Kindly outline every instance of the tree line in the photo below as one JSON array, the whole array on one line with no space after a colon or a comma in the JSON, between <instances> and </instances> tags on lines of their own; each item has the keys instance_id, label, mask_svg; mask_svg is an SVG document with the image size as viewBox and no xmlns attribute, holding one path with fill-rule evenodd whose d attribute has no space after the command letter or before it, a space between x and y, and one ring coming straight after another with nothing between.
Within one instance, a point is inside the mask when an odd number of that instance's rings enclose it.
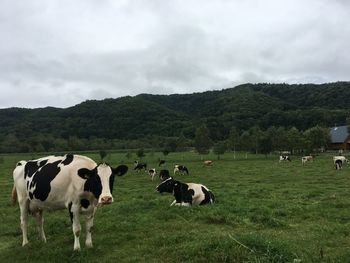
<instances>
[{"instance_id":1,"label":"tree line","mask_svg":"<svg viewBox=\"0 0 350 263\"><path fill-rule=\"evenodd\" d=\"M293 151L298 151L316 148L313 141L307 135L311 129L327 129L336 125L344 125L349 123L350 109L350 81L318 85L311 84L299 85L277 84L247 84L224 90L190 94L156 95L143 94L133 97L128 96L116 99L92 100L64 109L51 107L34 109L12 108L0 109L0 152L30 152L110 149L167 148L171 150L186 147L194 147L198 142L198 127L205 127L211 146L227 144L230 150L233 133L238 138L235 147L240 150L247 150L263 152L289 148ZM294 147L290 145L294 136Z\"/></svg>"},{"instance_id":2,"label":"tree line","mask_svg":"<svg viewBox=\"0 0 350 263\"><path fill-rule=\"evenodd\" d=\"M0 152L65 152L69 151L110 150L116 149L127 150L151 149L156 151L160 151L167 155L172 152L183 151L194 148L199 154L203 155L208 154L210 150L219 156L223 154L227 151L243 151L255 153L267 154L271 152L277 152L288 151L292 154L309 154L314 152L327 150L330 143L330 134L328 128L316 126L305 131L301 131L294 127L289 129L282 127L277 127L273 126L265 130L260 129L258 126L251 127L250 129L240 132L234 126L230 131L229 135L226 140L219 141L215 141L210 138L210 131L204 123L196 129L194 139L187 138L182 134L177 137L150 137L143 140L113 140L97 138L93 138L87 139L75 137L63 138L56 138L52 136L40 136L34 137L22 143L15 135L9 135L0 145Z\"/></svg>"}]
</instances>

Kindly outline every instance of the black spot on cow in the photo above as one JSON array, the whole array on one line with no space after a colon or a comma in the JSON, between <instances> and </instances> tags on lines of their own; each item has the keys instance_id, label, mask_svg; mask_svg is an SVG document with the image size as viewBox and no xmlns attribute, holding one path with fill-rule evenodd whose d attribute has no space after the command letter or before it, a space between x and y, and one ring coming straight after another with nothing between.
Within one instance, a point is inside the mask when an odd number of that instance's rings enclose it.
<instances>
[{"instance_id":1,"label":"black spot on cow","mask_svg":"<svg viewBox=\"0 0 350 263\"><path fill-rule=\"evenodd\" d=\"M39 166L40 167L44 166L47 162L49 160L47 159L45 160L40 161Z\"/></svg>"},{"instance_id":2,"label":"black spot on cow","mask_svg":"<svg viewBox=\"0 0 350 263\"><path fill-rule=\"evenodd\" d=\"M88 208L90 204L89 200L85 199L81 199L80 203L83 208L87 209Z\"/></svg>"},{"instance_id":3,"label":"black spot on cow","mask_svg":"<svg viewBox=\"0 0 350 263\"><path fill-rule=\"evenodd\" d=\"M29 197L32 201L33 197L33 193L29 192Z\"/></svg>"},{"instance_id":4,"label":"black spot on cow","mask_svg":"<svg viewBox=\"0 0 350 263\"><path fill-rule=\"evenodd\" d=\"M34 160L35 161L29 161L25 164L25 168L24 177L26 180L26 177L32 177L33 174L38 171L38 169L42 167L46 164L48 160L46 159L39 162Z\"/></svg>"},{"instance_id":5,"label":"black spot on cow","mask_svg":"<svg viewBox=\"0 0 350 263\"><path fill-rule=\"evenodd\" d=\"M177 203L179 203L183 202L192 204L193 197L194 193L194 190L192 189L188 189L188 185L180 182L179 181L175 181L174 188L174 195Z\"/></svg>"},{"instance_id":6,"label":"black spot on cow","mask_svg":"<svg viewBox=\"0 0 350 263\"><path fill-rule=\"evenodd\" d=\"M84 186L84 191L90 192L93 193L94 197L97 199L98 199L102 192L102 184L100 178L97 174L97 167L91 170L90 170L86 168L82 168L78 170L78 175L82 178L86 180Z\"/></svg>"},{"instance_id":7,"label":"black spot on cow","mask_svg":"<svg viewBox=\"0 0 350 263\"><path fill-rule=\"evenodd\" d=\"M213 201L215 200L214 196L212 192L207 190L207 189L202 186L201 188L203 193L204 193L205 197L203 201L199 204L202 205L207 204L211 202L211 200Z\"/></svg>"},{"instance_id":8,"label":"black spot on cow","mask_svg":"<svg viewBox=\"0 0 350 263\"><path fill-rule=\"evenodd\" d=\"M32 188L32 184L33 182L33 187L35 187L33 194L35 198L45 202L51 190L50 182L57 176L61 169L57 166L62 162L59 160L57 161L52 163L48 163L46 164L39 170L34 174L31 184L31 188Z\"/></svg>"},{"instance_id":9,"label":"black spot on cow","mask_svg":"<svg viewBox=\"0 0 350 263\"><path fill-rule=\"evenodd\" d=\"M29 187L29 181L27 181L26 184L26 188L28 191Z\"/></svg>"},{"instance_id":10,"label":"black spot on cow","mask_svg":"<svg viewBox=\"0 0 350 263\"><path fill-rule=\"evenodd\" d=\"M25 168L24 176L25 180L27 177L32 177L32 176L39 168L37 161L29 161L25 164Z\"/></svg>"},{"instance_id":11,"label":"black spot on cow","mask_svg":"<svg viewBox=\"0 0 350 263\"><path fill-rule=\"evenodd\" d=\"M74 157L75 156L71 154L67 154L65 160L62 161L63 166L64 165L68 165L73 161Z\"/></svg>"}]
</instances>

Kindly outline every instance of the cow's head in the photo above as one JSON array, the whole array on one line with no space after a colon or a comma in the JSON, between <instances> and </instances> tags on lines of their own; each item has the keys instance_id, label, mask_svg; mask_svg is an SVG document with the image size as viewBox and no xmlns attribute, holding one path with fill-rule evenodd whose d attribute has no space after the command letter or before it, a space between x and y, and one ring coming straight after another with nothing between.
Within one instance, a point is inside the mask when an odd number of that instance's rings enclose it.
<instances>
[{"instance_id":1,"label":"cow's head","mask_svg":"<svg viewBox=\"0 0 350 263\"><path fill-rule=\"evenodd\" d=\"M84 191L92 192L96 199L98 199L98 203L105 204L110 204L113 202L113 198L112 194L115 175L120 176L124 175L128 171L128 167L125 165L121 165L116 168L112 168L107 164L103 163L98 165L98 166L91 170L83 168L78 171L79 176L86 180L84 187Z\"/></svg>"},{"instance_id":2,"label":"cow's head","mask_svg":"<svg viewBox=\"0 0 350 263\"><path fill-rule=\"evenodd\" d=\"M171 193L174 191L174 187L176 182L172 177L170 177L164 181L156 187L156 190L160 193L166 192Z\"/></svg>"}]
</instances>

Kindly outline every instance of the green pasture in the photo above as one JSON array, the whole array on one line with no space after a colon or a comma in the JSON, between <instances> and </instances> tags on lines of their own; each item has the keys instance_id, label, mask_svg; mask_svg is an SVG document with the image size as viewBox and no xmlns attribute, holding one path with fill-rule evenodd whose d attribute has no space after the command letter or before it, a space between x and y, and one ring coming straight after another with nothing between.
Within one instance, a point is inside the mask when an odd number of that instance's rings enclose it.
<instances>
[{"instance_id":1,"label":"green pasture","mask_svg":"<svg viewBox=\"0 0 350 263\"><path fill-rule=\"evenodd\" d=\"M12 172L16 162L20 160L41 157L32 155L0 155L0 262L183 262L350 262L350 167L346 165L340 172L334 169L331 154L324 154L316 157L315 161L302 166L300 157L292 156L292 162L279 163L277 155L252 155L238 154L235 159L232 153L227 153L219 160L211 154L202 158L214 160L214 167L202 167L201 158L197 153L172 153L165 157L160 153L146 153L144 160L150 168L158 168L158 158L167 159L165 167L172 173L174 163L185 164L191 172L189 176L175 176L179 181L202 183L214 192L217 201L214 205L186 207L168 207L173 200L173 195L154 192L160 179L152 181L147 174L133 171L133 162L137 157L127 158L125 153L110 153L105 160L114 167L123 162L131 168L125 176L116 178L113 194L115 199L113 204L99 208L96 214L93 232L93 249L85 248L84 220L82 219L81 252L73 252L73 237L69 215L67 210L44 213L47 244L42 243L38 238L35 221L31 217L29 227L29 246L21 248L22 239L19 221L19 207L11 205ZM99 155L90 153L88 155L99 163Z\"/></svg>"}]
</instances>

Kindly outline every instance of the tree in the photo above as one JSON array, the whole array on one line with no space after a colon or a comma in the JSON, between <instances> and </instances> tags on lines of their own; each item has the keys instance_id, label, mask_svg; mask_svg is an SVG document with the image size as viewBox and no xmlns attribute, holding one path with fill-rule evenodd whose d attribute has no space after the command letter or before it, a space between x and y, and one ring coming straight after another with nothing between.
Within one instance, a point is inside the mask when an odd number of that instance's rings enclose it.
<instances>
[{"instance_id":1,"label":"tree","mask_svg":"<svg viewBox=\"0 0 350 263\"><path fill-rule=\"evenodd\" d=\"M262 132L258 126L253 126L253 127L249 129L250 138L251 140L252 146L256 155L258 152L259 146L259 142Z\"/></svg>"},{"instance_id":2,"label":"tree","mask_svg":"<svg viewBox=\"0 0 350 263\"><path fill-rule=\"evenodd\" d=\"M130 159L132 155L130 151L127 151L126 155L124 156L129 160Z\"/></svg>"},{"instance_id":3,"label":"tree","mask_svg":"<svg viewBox=\"0 0 350 263\"><path fill-rule=\"evenodd\" d=\"M289 130L288 130L286 134L287 134L287 147L291 153L296 152L294 151L299 150L303 149L303 141L301 132L295 127L293 127Z\"/></svg>"},{"instance_id":4,"label":"tree","mask_svg":"<svg viewBox=\"0 0 350 263\"><path fill-rule=\"evenodd\" d=\"M240 142L241 150L250 151L251 149L252 142L251 141L250 135L248 131L244 131L240 137ZM246 154L246 159L247 157L247 153Z\"/></svg>"},{"instance_id":5,"label":"tree","mask_svg":"<svg viewBox=\"0 0 350 263\"><path fill-rule=\"evenodd\" d=\"M234 160L236 156L235 157L236 148L239 143L239 134L237 129L235 128L237 127L233 127L232 129L231 127L230 133L228 139L228 147L233 151L234 155Z\"/></svg>"},{"instance_id":6,"label":"tree","mask_svg":"<svg viewBox=\"0 0 350 263\"><path fill-rule=\"evenodd\" d=\"M210 138L209 137L209 131L207 127L204 124L202 125L196 129L194 141L194 146L197 152L202 155L203 154L208 154L209 152L210 147L212 146L212 142Z\"/></svg>"},{"instance_id":7,"label":"tree","mask_svg":"<svg viewBox=\"0 0 350 263\"><path fill-rule=\"evenodd\" d=\"M107 155L107 152L104 150L100 150L99 153L101 160L102 162Z\"/></svg>"},{"instance_id":8,"label":"tree","mask_svg":"<svg viewBox=\"0 0 350 263\"><path fill-rule=\"evenodd\" d=\"M145 155L144 150L145 149L142 148L138 149L136 153L137 157L141 160Z\"/></svg>"},{"instance_id":9,"label":"tree","mask_svg":"<svg viewBox=\"0 0 350 263\"><path fill-rule=\"evenodd\" d=\"M219 142L214 145L213 150L214 154L216 154L219 161L220 158L220 155L223 155L226 151L227 147L225 142Z\"/></svg>"},{"instance_id":10,"label":"tree","mask_svg":"<svg viewBox=\"0 0 350 263\"><path fill-rule=\"evenodd\" d=\"M177 148L177 140L173 138L170 138L166 140L165 145L162 151L165 156L169 154L171 152L175 152Z\"/></svg>"},{"instance_id":11,"label":"tree","mask_svg":"<svg viewBox=\"0 0 350 263\"><path fill-rule=\"evenodd\" d=\"M304 135L309 144L311 150L317 150L323 148L323 149L326 148L330 141L330 137L329 130L324 128L318 127L320 126L316 126L309 129L304 132Z\"/></svg>"},{"instance_id":12,"label":"tree","mask_svg":"<svg viewBox=\"0 0 350 263\"><path fill-rule=\"evenodd\" d=\"M273 148L272 147L272 141L271 137L270 137L268 132L265 132L259 139L259 151L266 156L271 152Z\"/></svg>"}]
</instances>

